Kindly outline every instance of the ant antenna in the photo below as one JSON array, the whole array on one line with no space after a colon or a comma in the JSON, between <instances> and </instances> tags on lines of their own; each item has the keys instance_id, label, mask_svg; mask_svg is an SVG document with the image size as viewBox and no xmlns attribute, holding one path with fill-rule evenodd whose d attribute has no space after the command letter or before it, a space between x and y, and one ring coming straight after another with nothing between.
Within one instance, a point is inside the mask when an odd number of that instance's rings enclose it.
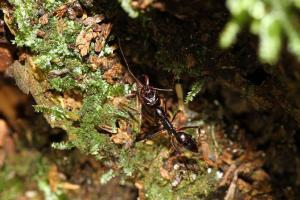
<instances>
[{"instance_id":1,"label":"ant antenna","mask_svg":"<svg viewBox=\"0 0 300 200\"><path fill-rule=\"evenodd\" d=\"M143 85L140 80L137 79L131 71L128 63L123 52L123 50L121 44L120 38L118 38L118 42L121 54L124 61L126 65L128 71L135 80L140 87L144 86ZM154 88L153 89L160 91L164 91L171 92L174 90L170 89L166 89Z\"/></svg>"},{"instance_id":2,"label":"ant antenna","mask_svg":"<svg viewBox=\"0 0 300 200\"><path fill-rule=\"evenodd\" d=\"M128 63L123 52L120 40L120 38L118 38L118 41L120 50L123 60L124 60L127 67L127 69L128 71L138 84L138 85L142 86L143 85L134 75L131 71Z\"/></svg>"}]
</instances>

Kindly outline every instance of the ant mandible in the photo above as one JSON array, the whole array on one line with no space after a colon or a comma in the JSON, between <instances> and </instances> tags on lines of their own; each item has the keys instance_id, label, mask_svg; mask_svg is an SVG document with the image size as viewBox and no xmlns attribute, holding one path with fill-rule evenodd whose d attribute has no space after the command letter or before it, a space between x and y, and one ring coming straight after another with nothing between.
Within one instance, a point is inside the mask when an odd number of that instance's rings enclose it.
<instances>
[{"instance_id":1,"label":"ant mandible","mask_svg":"<svg viewBox=\"0 0 300 200\"><path fill-rule=\"evenodd\" d=\"M167 132L170 135L172 144L176 150L176 146L173 143L173 138L175 138L178 143L186 149L193 152L197 153L198 151L197 145L195 140L192 137L192 136L182 131L179 131L174 128L172 124L169 120L165 112L161 106L160 105L160 98L157 93L157 91L170 91L165 89L161 89L150 86L149 82L149 78L146 74L145 76L144 74L145 84L144 84L138 79L134 76L130 69L122 49L120 40L118 40L121 54L125 62L128 71L135 81L137 85L137 94L143 106L147 107L155 111L155 112L164 128Z\"/></svg>"}]
</instances>

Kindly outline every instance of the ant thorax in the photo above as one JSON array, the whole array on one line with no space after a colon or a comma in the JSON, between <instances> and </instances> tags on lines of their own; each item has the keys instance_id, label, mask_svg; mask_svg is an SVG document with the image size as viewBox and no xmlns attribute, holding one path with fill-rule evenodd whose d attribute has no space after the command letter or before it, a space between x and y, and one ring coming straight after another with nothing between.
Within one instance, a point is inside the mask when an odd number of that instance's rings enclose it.
<instances>
[{"instance_id":1,"label":"ant thorax","mask_svg":"<svg viewBox=\"0 0 300 200\"><path fill-rule=\"evenodd\" d=\"M140 96L141 101L145 104L152 107L157 106L158 106L160 102L156 90L151 87L147 86L146 86L142 88L141 87L139 98Z\"/></svg>"}]
</instances>

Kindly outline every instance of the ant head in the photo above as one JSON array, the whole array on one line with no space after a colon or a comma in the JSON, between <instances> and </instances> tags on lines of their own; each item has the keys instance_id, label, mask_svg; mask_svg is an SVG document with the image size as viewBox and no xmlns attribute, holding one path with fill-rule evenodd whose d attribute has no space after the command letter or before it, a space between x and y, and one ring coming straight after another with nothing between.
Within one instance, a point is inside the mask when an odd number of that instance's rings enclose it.
<instances>
[{"instance_id":1,"label":"ant head","mask_svg":"<svg viewBox=\"0 0 300 200\"><path fill-rule=\"evenodd\" d=\"M141 101L145 104L152 107L157 106L158 106L160 102L159 99L158 95L156 90L150 86L146 85L145 86L141 88L139 98L140 96Z\"/></svg>"},{"instance_id":2,"label":"ant head","mask_svg":"<svg viewBox=\"0 0 300 200\"><path fill-rule=\"evenodd\" d=\"M176 139L182 146L188 150L189 150L196 153L198 152L198 148L196 143L194 139L193 139L191 135L189 135L184 132L177 132L175 135Z\"/></svg>"}]
</instances>

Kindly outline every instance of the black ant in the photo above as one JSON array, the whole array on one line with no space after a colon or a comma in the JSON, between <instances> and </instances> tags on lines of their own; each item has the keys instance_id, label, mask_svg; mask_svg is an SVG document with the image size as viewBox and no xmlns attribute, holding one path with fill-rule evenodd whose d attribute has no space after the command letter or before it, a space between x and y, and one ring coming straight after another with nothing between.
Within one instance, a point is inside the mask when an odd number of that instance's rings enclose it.
<instances>
[{"instance_id":1,"label":"black ant","mask_svg":"<svg viewBox=\"0 0 300 200\"><path fill-rule=\"evenodd\" d=\"M169 120L164 110L160 105L160 99L157 93L157 91L169 91L171 90L161 89L150 86L149 82L149 78L146 74L145 76L144 74L145 84L144 84L138 79L134 76L130 69L126 59L123 52L121 45L120 40L118 40L121 53L126 65L128 70L130 74L134 79L137 85L137 89L138 97L143 105L155 111L155 112L164 128L168 133L171 137L171 142L175 149L177 149L176 148L173 142L173 138L175 138L178 143L188 150L192 151L193 152L198 152L198 150L196 142L191 136L184 132L176 130L173 126L171 122Z\"/></svg>"}]
</instances>

